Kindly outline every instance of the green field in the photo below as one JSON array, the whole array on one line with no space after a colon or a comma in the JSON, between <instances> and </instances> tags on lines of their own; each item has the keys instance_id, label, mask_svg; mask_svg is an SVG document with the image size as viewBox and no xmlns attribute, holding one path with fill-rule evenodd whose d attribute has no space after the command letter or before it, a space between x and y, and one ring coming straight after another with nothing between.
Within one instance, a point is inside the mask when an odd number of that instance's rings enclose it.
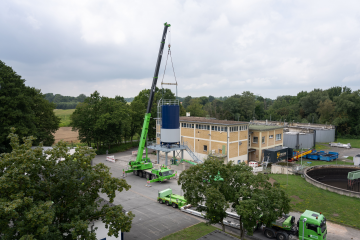
<instances>
[{"instance_id":1,"label":"green field","mask_svg":"<svg viewBox=\"0 0 360 240\"><path fill-rule=\"evenodd\" d=\"M312 185L300 176L294 175L288 175L288 185L286 185L287 181L287 175L277 174L269 174L270 177L277 181L280 185L281 189L285 190L288 195L291 199L291 211L303 212L307 209L323 213L329 221L353 227L360 229L360 202L358 198L354 198L341 195L321 189Z\"/></svg>"},{"instance_id":2,"label":"green field","mask_svg":"<svg viewBox=\"0 0 360 240\"><path fill-rule=\"evenodd\" d=\"M337 141L335 142L339 142L345 144L350 143L352 148L360 148L360 139L351 139L337 138Z\"/></svg>"},{"instance_id":3,"label":"green field","mask_svg":"<svg viewBox=\"0 0 360 240\"><path fill-rule=\"evenodd\" d=\"M317 160L308 159L304 159L303 158L302 163L307 165L309 166L326 165L354 165L354 163L352 162L345 162L341 160L338 159L330 162ZM301 164L301 160L300 160L294 163L298 164Z\"/></svg>"},{"instance_id":4,"label":"green field","mask_svg":"<svg viewBox=\"0 0 360 240\"><path fill-rule=\"evenodd\" d=\"M76 110L74 109L68 109L64 110L60 109L54 109L54 112L56 116L60 117L61 121L59 127L69 127L70 125L70 115Z\"/></svg>"}]
</instances>

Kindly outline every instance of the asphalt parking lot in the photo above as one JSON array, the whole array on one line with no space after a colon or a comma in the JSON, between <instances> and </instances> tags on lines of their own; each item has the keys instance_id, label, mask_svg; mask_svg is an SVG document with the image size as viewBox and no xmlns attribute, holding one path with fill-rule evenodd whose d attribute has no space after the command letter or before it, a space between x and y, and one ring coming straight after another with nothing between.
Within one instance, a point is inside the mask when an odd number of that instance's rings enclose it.
<instances>
[{"instance_id":1,"label":"asphalt parking lot","mask_svg":"<svg viewBox=\"0 0 360 240\"><path fill-rule=\"evenodd\" d=\"M128 233L124 233L124 238L127 240L138 239L158 239L200 222L204 220L188 214L184 213L177 209L167 206L163 204L159 204L156 200L158 192L167 188L172 188L174 193L181 194L181 190L175 179L161 183L156 182L151 184L151 187L146 187L146 179L131 174L127 174L126 181L131 185L131 189L117 194L114 200L115 205L121 204L126 211L131 211L135 214L135 218L133 219L131 231ZM116 163L108 162L107 163L105 155L99 155L95 157L92 164L103 163L111 168L111 171L114 177L122 178L122 170L127 168L127 164L131 157L131 151L126 152L114 154L116 159ZM108 199L105 194L101 196L108 201ZM151 158L155 158L157 157L152 155Z\"/></svg>"}]
</instances>

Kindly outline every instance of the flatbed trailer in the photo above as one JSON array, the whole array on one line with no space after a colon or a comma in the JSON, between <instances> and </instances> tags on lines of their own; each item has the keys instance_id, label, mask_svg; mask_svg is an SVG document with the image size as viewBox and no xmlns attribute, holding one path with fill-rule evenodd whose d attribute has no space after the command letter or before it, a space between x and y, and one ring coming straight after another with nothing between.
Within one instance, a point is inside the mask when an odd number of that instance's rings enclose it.
<instances>
[{"instance_id":1,"label":"flatbed trailer","mask_svg":"<svg viewBox=\"0 0 360 240\"><path fill-rule=\"evenodd\" d=\"M182 196L175 194L172 193L172 189L168 188L168 189L163 190L158 193L157 201L162 204L166 204L167 206L171 206L174 208L180 208L186 205L186 201L183 196Z\"/></svg>"}]
</instances>

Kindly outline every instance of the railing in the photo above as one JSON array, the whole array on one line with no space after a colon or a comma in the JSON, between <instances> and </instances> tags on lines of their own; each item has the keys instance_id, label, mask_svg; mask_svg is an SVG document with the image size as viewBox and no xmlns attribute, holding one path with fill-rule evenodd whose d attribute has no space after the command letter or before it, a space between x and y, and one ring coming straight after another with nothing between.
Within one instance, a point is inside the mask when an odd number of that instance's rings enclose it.
<instances>
[{"instance_id":1,"label":"railing","mask_svg":"<svg viewBox=\"0 0 360 240\"><path fill-rule=\"evenodd\" d=\"M202 161L194 154L193 149L191 145L189 146L187 142L183 142L183 146L184 146L186 150L195 162L200 163L204 162Z\"/></svg>"}]
</instances>

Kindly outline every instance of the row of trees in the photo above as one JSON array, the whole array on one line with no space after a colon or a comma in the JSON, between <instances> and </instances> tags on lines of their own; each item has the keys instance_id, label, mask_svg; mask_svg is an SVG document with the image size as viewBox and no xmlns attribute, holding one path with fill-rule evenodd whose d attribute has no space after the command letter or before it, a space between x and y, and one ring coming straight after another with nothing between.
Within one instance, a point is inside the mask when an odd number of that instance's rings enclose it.
<instances>
[{"instance_id":1,"label":"row of trees","mask_svg":"<svg viewBox=\"0 0 360 240\"><path fill-rule=\"evenodd\" d=\"M86 95L82 94L76 97L67 96L63 96L60 94L46 93L45 95L45 99L56 104L56 109L75 109L78 103L82 102L86 99Z\"/></svg>"},{"instance_id":2,"label":"row of trees","mask_svg":"<svg viewBox=\"0 0 360 240\"><path fill-rule=\"evenodd\" d=\"M79 130L79 137L82 142L86 142L90 147L93 142L97 147L98 150L103 144L109 147L113 144L119 144L125 140L133 141L133 136L141 134L142 127L149 97L150 90L147 89L140 92L134 99L131 104L127 104L126 100L122 97L118 96L114 98L110 98L102 96L96 91L89 97L85 99L83 103L79 103L71 117L71 125L73 130ZM151 117L148 133L148 138L151 139L155 138L156 134L156 125L157 109L156 104L161 99L175 99L174 95L169 89L165 89L161 92L157 87L151 112L152 119ZM185 116L185 109L181 108L181 113Z\"/></svg>"},{"instance_id":3,"label":"row of trees","mask_svg":"<svg viewBox=\"0 0 360 240\"><path fill-rule=\"evenodd\" d=\"M208 116L220 119L247 121L254 119L281 121L292 122L311 123L332 124L337 126L337 133L341 136L360 136L360 90L354 91L347 87L333 87L326 90L316 89L310 92L303 91L294 96L280 96L273 100L255 95L247 90L240 95L236 94L232 96L217 99L212 96L195 98L188 96L184 98L183 105L187 112L191 112L191 116Z\"/></svg>"},{"instance_id":4,"label":"row of trees","mask_svg":"<svg viewBox=\"0 0 360 240\"><path fill-rule=\"evenodd\" d=\"M54 137L53 135L59 127L60 119L56 117L53 111L55 104L50 102L45 99L45 95L39 90L31 87L25 86L25 80L20 77L11 67L7 66L4 62L0 61L0 153L4 152L8 152L11 150L10 141L7 137L9 135L11 127L15 127L20 139L31 135L35 137L34 144L38 145L41 141L45 145L52 145L54 142Z\"/></svg>"},{"instance_id":5,"label":"row of trees","mask_svg":"<svg viewBox=\"0 0 360 240\"><path fill-rule=\"evenodd\" d=\"M232 162L225 164L219 158L209 156L205 162L191 167L187 170L182 172L179 177L178 184L182 186L187 203L197 207L198 210L206 212L205 218L207 219L209 224L215 224L220 222L224 232L225 228L223 221L227 215L226 212L230 208L240 216L241 239L244 239L244 234L245 230L251 235L256 225L260 222L271 227L271 222L282 216L282 214L290 212L290 199L277 183L272 186L267 175L261 174L253 175L251 167L244 164L232 164ZM213 177L219 174L224 181L215 181Z\"/></svg>"}]
</instances>

